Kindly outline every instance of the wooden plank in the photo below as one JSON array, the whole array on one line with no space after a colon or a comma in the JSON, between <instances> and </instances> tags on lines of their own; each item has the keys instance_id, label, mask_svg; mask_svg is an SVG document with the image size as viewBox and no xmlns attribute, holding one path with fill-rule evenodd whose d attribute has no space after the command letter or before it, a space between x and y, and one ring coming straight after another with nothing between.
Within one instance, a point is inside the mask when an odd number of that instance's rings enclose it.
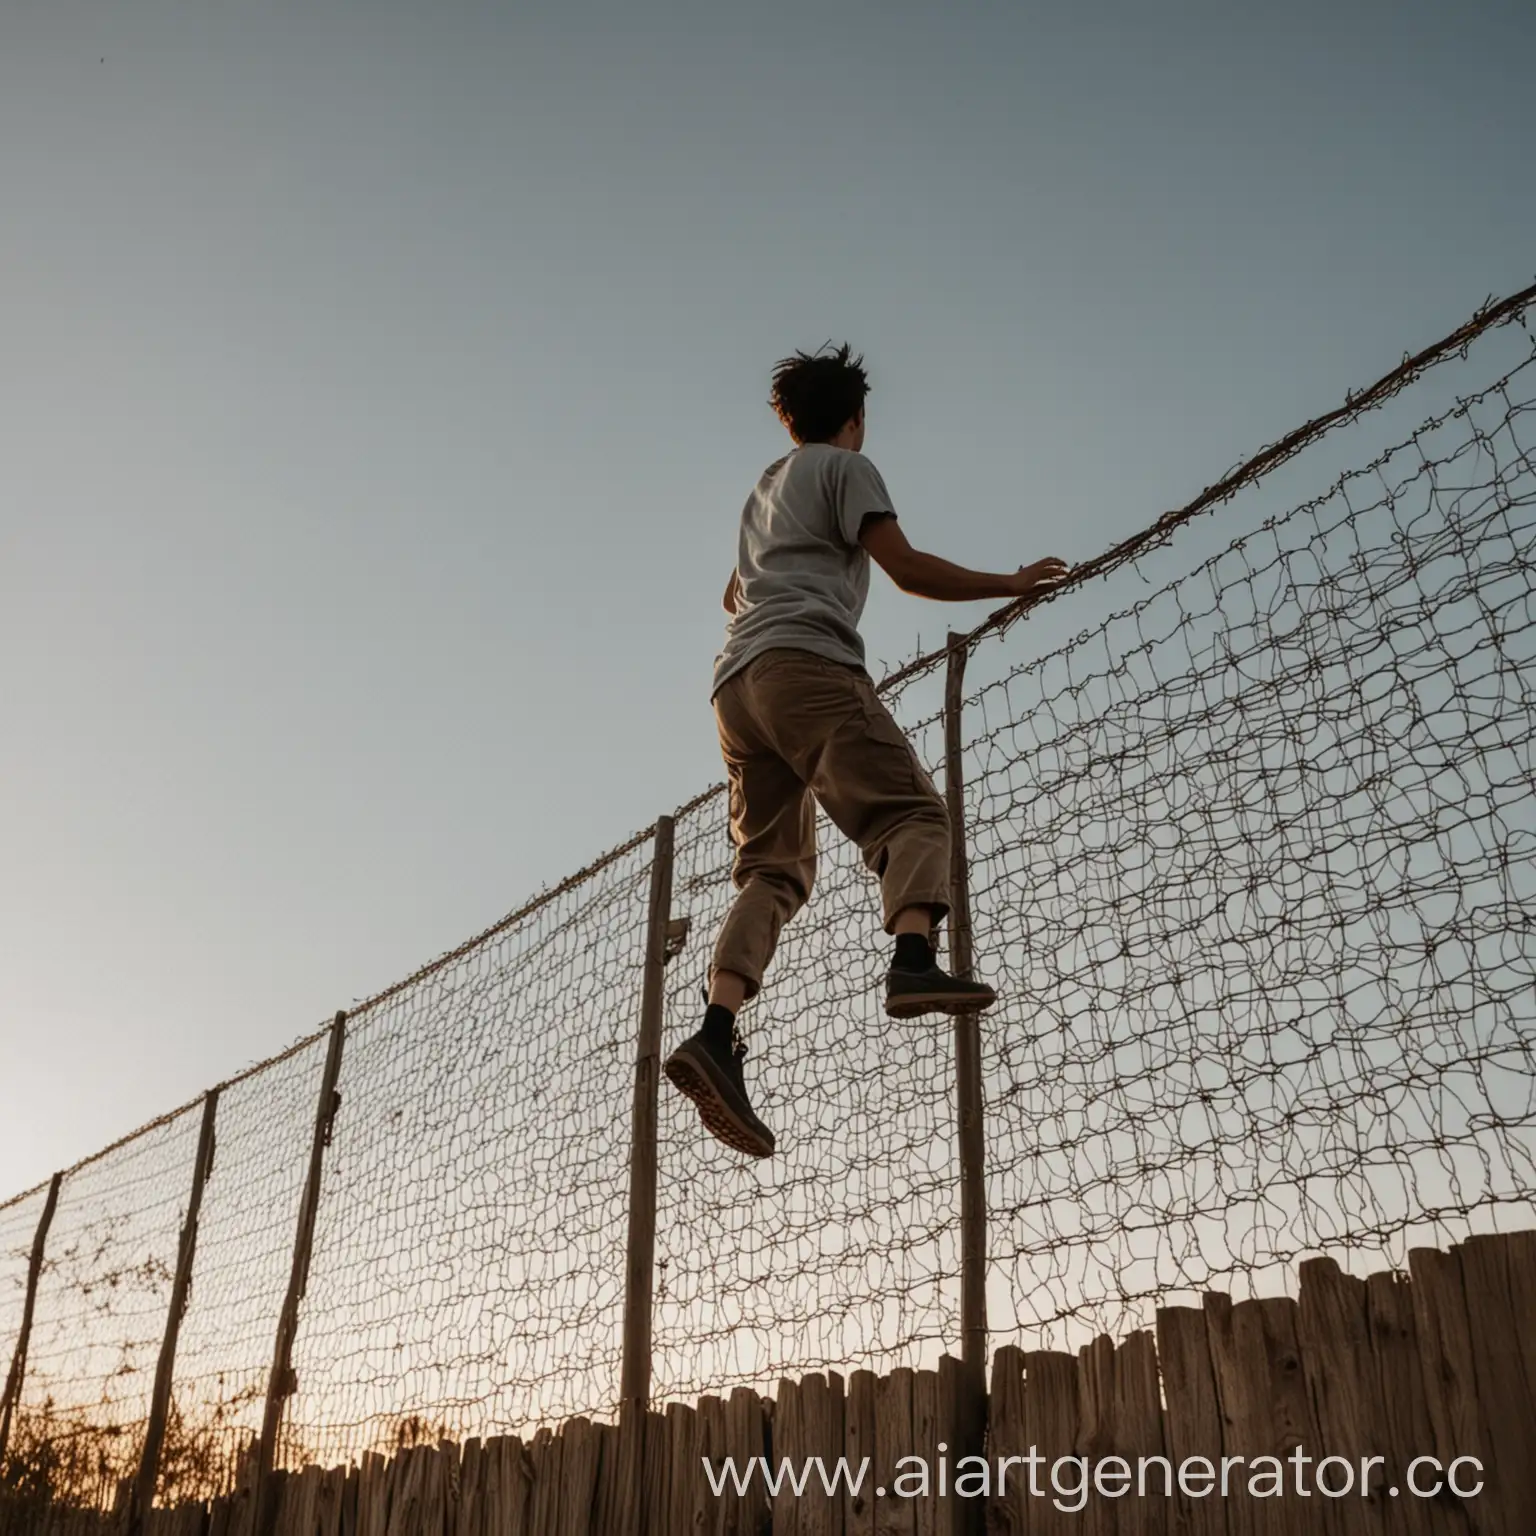
<instances>
[{"instance_id":1,"label":"wooden plank","mask_svg":"<svg viewBox=\"0 0 1536 1536\"><path fill-rule=\"evenodd\" d=\"M438 1510L430 1514L427 1526L431 1536L452 1536L459 1519L459 1504L464 1486L463 1447L451 1439L439 1439L436 1460L436 1484L438 1488Z\"/></svg>"},{"instance_id":2,"label":"wooden plank","mask_svg":"<svg viewBox=\"0 0 1536 1536\"><path fill-rule=\"evenodd\" d=\"M286 1485L292 1474L286 1470L281 1469L268 1474L268 1502L266 1508L266 1526L258 1531L253 1522L253 1536L274 1536L277 1519L286 1495Z\"/></svg>"},{"instance_id":3,"label":"wooden plank","mask_svg":"<svg viewBox=\"0 0 1536 1536\"><path fill-rule=\"evenodd\" d=\"M860 1462L867 1458L869 1465L857 1493L844 1486L844 1536L874 1536L875 1527L876 1443L876 1377L868 1370L855 1370L849 1375L845 1411L845 1436L848 1462L855 1481L859 1479ZM780 1536L776 1528L773 1536Z\"/></svg>"},{"instance_id":4,"label":"wooden plank","mask_svg":"<svg viewBox=\"0 0 1536 1536\"><path fill-rule=\"evenodd\" d=\"M916 1370L912 1379L912 1453L924 1458L929 1474L929 1490L924 1496L914 1501L914 1536L936 1536L937 1472L938 1454L938 1376L936 1370Z\"/></svg>"},{"instance_id":5,"label":"wooden plank","mask_svg":"<svg viewBox=\"0 0 1536 1536\"><path fill-rule=\"evenodd\" d=\"M1223 1453L1222 1422L1208 1342L1206 1316L1202 1310L1183 1306L1158 1309L1156 1316L1157 1353L1164 1394L1166 1455L1175 1468L1195 1457L1202 1457L1218 1467ZM1169 1536L1226 1536L1227 1522L1223 1505L1209 1497L1193 1499L1176 1486L1169 1510Z\"/></svg>"},{"instance_id":6,"label":"wooden plank","mask_svg":"<svg viewBox=\"0 0 1536 1536\"><path fill-rule=\"evenodd\" d=\"M413 1445L396 1452L393 1460L395 1472L387 1536L418 1536L428 1498L428 1487L432 1474L429 1451L426 1446Z\"/></svg>"},{"instance_id":7,"label":"wooden plank","mask_svg":"<svg viewBox=\"0 0 1536 1536\"><path fill-rule=\"evenodd\" d=\"M299 1490L302 1471L279 1470L270 1475L270 1489L265 1536L291 1536L300 1530L299 1511Z\"/></svg>"},{"instance_id":8,"label":"wooden plank","mask_svg":"<svg viewBox=\"0 0 1536 1536\"><path fill-rule=\"evenodd\" d=\"M460 1465L459 1502L454 1524L449 1528L451 1536L484 1536L484 1443L479 1437L469 1437L463 1444Z\"/></svg>"},{"instance_id":9,"label":"wooden plank","mask_svg":"<svg viewBox=\"0 0 1536 1536\"><path fill-rule=\"evenodd\" d=\"M408 1536L419 1536L425 1532L431 1532L431 1536L442 1536L440 1517L447 1504L447 1492L444 1461L438 1446L422 1445L418 1450L420 1465L417 1516Z\"/></svg>"},{"instance_id":10,"label":"wooden plank","mask_svg":"<svg viewBox=\"0 0 1536 1536\"><path fill-rule=\"evenodd\" d=\"M55 1173L51 1179L31 1249L20 1326L4 1388L0 1395L0 1463L4 1462L15 1411L21 1400L26 1361L47 1237L57 1206L63 1174Z\"/></svg>"},{"instance_id":11,"label":"wooden plank","mask_svg":"<svg viewBox=\"0 0 1536 1536\"><path fill-rule=\"evenodd\" d=\"M568 1419L561 1427L559 1438L563 1445L560 1475L561 1487L556 1530L559 1536L588 1536L592 1530L602 1442L598 1427L584 1416Z\"/></svg>"},{"instance_id":12,"label":"wooden plank","mask_svg":"<svg viewBox=\"0 0 1536 1536\"><path fill-rule=\"evenodd\" d=\"M146 1512L142 1527L144 1536L204 1536L206 1517L203 1506L195 1503L184 1503L179 1505ZM102 1522L98 1517L97 1530L117 1528L111 1525L111 1516ZM9 1534L3 1511L0 1511L0 1533Z\"/></svg>"},{"instance_id":13,"label":"wooden plank","mask_svg":"<svg viewBox=\"0 0 1536 1536\"><path fill-rule=\"evenodd\" d=\"M229 1489L213 1502L210 1509L209 1536L248 1536L248 1492L245 1469L253 1463L243 1447L232 1454L229 1463Z\"/></svg>"},{"instance_id":14,"label":"wooden plank","mask_svg":"<svg viewBox=\"0 0 1536 1536\"><path fill-rule=\"evenodd\" d=\"M607 1532L614 1536L625 1530L627 1536L638 1536L626 1527L623 1507L627 1491L620 1482L626 1471L621 1465L621 1432L618 1424L597 1424L594 1428L599 1440L597 1483L593 1503L592 1530ZM632 1475L637 1469L632 1465L628 1470ZM633 1424L629 1431L633 1438ZM632 1507L638 1509L637 1500Z\"/></svg>"},{"instance_id":15,"label":"wooden plank","mask_svg":"<svg viewBox=\"0 0 1536 1536\"><path fill-rule=\"evenodd\" d=\"M1464 1511L1437 1501L1423 1500L1406 1495L1405 1471L1415 1456L1429 1453L1434 1443L1416 1334L1412 1288L1406 1276L1384 1273L1370 1276L1366 1282L1367 1317L1383 1415L1384 1453L1387 1457L1386 1486L1399 1488L1399 1497L1387 1496L1386 1528L1389 1536L1467 1536L1469 1528Z\"/></svg>"},{"instance_id":16,"label":"wooden plank","mask_svg":"<svg viewBox=\"0 0 1536 1536\"><path fill-rule=\"evenodd\" d=\"M1508 1234L1504 1239L1507 1249L1512 1308L1515 1316L1515 1343L1519 1346L1527 1383L1536 1384L1536 1230L1527 1230Z\"/></svg>"},{"instance_id":17,"label":"wooden plank","mask_svg":"<svg viewBox=\"0 0 1536 1536\"><path fill-rule=\"evenodd\" d=\"M462 1447L458 1442L444 1438L439 1441L437 1449L438 1477L441 1494L441 1517L435 1517L430 1526L431 1536L452 1536L458 1522L458 1509L462 1494Z\"/></svg>"},{"instance_id":18,"label":"wooden plank","mask_svg":"<svg viewBox=\"0 0 1536 1536\"><path fill-rule=\"evenodd\" d=\"M1300 1355L1298 1306L1292 1298L1268 1298L1241 1303L1234 1310L1240 1335L1247 1322L1255 1339L1261 1341L1267 1368L1270 1419L1277 1448L1271 1454L1284 1458L1300 1447L1314 1459L1306 1475L1311 1487L1321 1444L1321 1435L1308 1393ZM1324 1501L1315 1493L1308 1506L1303 1506L1310 1528L1324 1536L1335 1536L1333 1521L1341 1500ZM1273 1536L1288 1536L1294 1521L1289 1499L1264 1499L1262 1507ZM1295 1474L1286 1469L1287 1485ZM1260 1518L1260 1531L1265 1530L1265 1520ZM1319 1506L1324 1518L1317 1518Z\"/></svg>"},{"instance_id":19,"label":"wooden plank","mask_svg":"<svg viewBox=\"0 0 1536 1536\"><path fill-rule=\"evenodd\" d=\"M663 1412L649 1411L646 1415L642 1449L644 1469L642 1486L643 1506L642 1536L667 1536L671 1493L671 1425Z\"/></svg>"},{"instance_id":20,"label":"wooden plank","mask_svg":"<svg viewBox=\"0 0 1536 1536\"><path fill-rule=\"evenodd\" d=\"M532 1484L529 1497L528 1536L560 1536L559 1522L562 1463L565 1446L564 1438L545 1427L537 1431L527 1451Z\"/></svg>"},{"instance_id":21,"label":"wooden plank","mask_svg":"<svg viewBox=\"0 0 1536 1536\"><path fill-rule=\"evenodd\" d=\"M762 1400L748 1388L735 1388L726 1403L726 1450L739 1468L745 1468L753 1459L768 1455L767 1421ZM721 1536L761 1536L770 1519L769 1502L758 1471L753 1471L746 1495L729 1492L726 1497L724 1516L720 1526Z\"/></svg>"},{"instance_id":22,"label":"wooden plank","mask_svg":"<svg viewBox=\"0 0 1536 1536\"><path fill-rule=\"evenodd\" d=\"M999 1347L993 1354L989 1412L988 1456L996 1478L988 1502L987 1529L999 1536L1023 1536L1028 1528L1028 1466L1007 1463L1007 1459L1028 1456L1025 1419L1024 1353L1012 1345ZM936 1510L935 1533L941 1532ZM935 1430L936 1441L945 1438Z\"/></svg>"},{"instance_id":23,"label":"wooden plank","mask_svg":"<svg viewBox=\"0 0 1536 1536\"><path fill-rule=\"evenodd\" d=\"M396 1455L396 1461L401 1462L401 1481L397 1484L399 1495L390 1511L390 1536L417 1536L427 1522L427 1513L432 1507L436 1468L436 1457L428 1445L413 1445L402 1455Z\"/></svg>"},{"instance_id":24,"label":"wooden plank","mask_svg":"<svg viewBox=\"0 0 1536 1536\"><path fill-rule=\"evenodd\" d=\"M1152 1333L1144 1330L1131 1333L1115 1350L1111 1453L1126 1461L1132 1480L1116 1504L1116 1528L1120 1536L1168 1536L1171 1500L1159 1469L1152 1465L1152 1458L1166 1457L1166 1441L1159 1387L1158 1359Z\"/></svg>"},{"instance_id":25,"label":"wooden plank","mask_svg":"<svg viewBox=\"0 0 1536 1536\"><path fill-rule=\"evenodd\" d=\"M318 1525L320 1491L324 1481L324 1470L310 1463L289 1478L287 1485L288 1504L291 1511L283 1536L315 1536Z\"/></svg>"},{"instance_id":26,"label":"wooden plank","mask_svg":"<svg viewBox=\"0 0 1536 1536\"><path fill-rule=\"evenodd\" d=\"M1490 1459L1488 1430L1478 1400L1462 1269L1456 1256L1429 1249L1415 1249L1409 1255L1415 1323L1427 1407L1433 1439L1432 1446L1419 1448L1418 1454L1434 1454L1444 1466L1457 1456L1472 1455L1488 1467ZM1479 1536L1495 1532L1477 1499L1465 1509L1469 1528Z\"/></svg>"},{"instance_id":27,"label":"wooden plank","mask_svg":"<svg viewBox=\"0 0 1536 1536\"><path fill-rule=\"evenodd\" d=\"M1262 1497L1250 1492L1255 1479L1281 1479L1284 1488L1294 1489L1295 1472L1288 1460L1297 1449L1315 1459L1320 1439L1301 1364L1296 1303L1287 1298L1250 1300L1234 1305L1226 1295L1206 1295L1207 1333L1223 1426L1223 1462L1212 1498L1224 1502L1231 1536L1287 1536L1297 1509L1305 1508L1310 1529L1322 1536L1334 1536L1335 1501L1315 1497L1303 1507L1293 1495ZM1273 1458L1256 1466L1254 1458Z\"/></svg>"},{"instance_id":28,"label":"wooden plank","mask_svg":"<svg viewBox=\"0 0 1536 1536\"><path fill-rule=\"evenodd\" d=\"M329 1143L340 1099L337 1088L345 1035L345 1011L337 1013L331 1027L312 1136L308 1170L300 1202L288 1284L278 1322L257 1456L257 1474L255 1483L256 1529L259 1534L265 1527L269 1476L272 1471L283 1410L296 1385L292 1367L292 1350L297 1331L299 1306L307 1285L319 1196L324 1152Z\"/></svg>"},{"instance_id":29,"label":"wooden plank","mask_svg":"<svg viewBox=\"0 0 1536 1536\"><path fill-rule=\"evenodd\" d=\"M651 1353L656 1215L658 1088L661 1065L661 1029L667 937L672 889L674 822L671 816L660 816L655 827L643 969L633 1102L620 1401L642 1411L648 1406L652 1369Z\"/></svg>"},{"instance_id":30,"label":"wooden plank","mask_svg":"<svg viewBox=\"0 0 1536 1536\"><path fill-rule=\"evenodd\" d=\"M339 1536L357 1536L358 1522L358 1504L360 1489L360 1476L359 1469L355 1464L347 1467L342 1494L339 1524Z\"/></svg>"},{"instance_id":31,"label":"wooden plank","mask_svg":"<svg viewBox=\"0 0 1536 1536\"><path fill-rule=\"evenodd\" d=\"M387 1536L392 1463L391 1458L366 1452L360 1463L358 1523L359 1536Z\"/></svg>"},{"instance_id":32,"label":"wooden plank","mask_svg":"<svg viewBox=\"0 0 1536 1536\"><path fill-rule=\"evenodd\" d=\"M507 1438L517 1440L517 1451L521 1455L521 1442L515 1437L488 1435L481 1441L475 1459L477 1464L472 1498L466 1497L461 1504L459 1536L491 1536L492 1531L501 1534L512 1522L504 1508L506 1501L504 1487L507 1476ZM519 1530L525 1523L519 1519Z\"/></svg>"},{"instance_id":33,"label":"wooden plank","mask_svg":"<svg viewBox=\"0 0 1536 1536\"><path fill-rule=\"evenodd\" d=\"M1267 1413L1266 1393L1268 1370L1262 1334L1256 1340L1251 1329L1237 1329L1237 1312L1228 1295L1208 1292L1204 1298L1207 1337L1222 1424L1223 1457L1234 1456L1245 1459L1275 1453L1274 1437ZM1203 1495L1209 1502L1219 1501L1226 1511L1229 1536L1256 1536L1260 1528L1253 1504L1245 1498L1224 1496L1218 1488Z\"/></svg>"},{"instance_id":34,"label":"wooden plank","mask_svg":"<svg viewBox=\"0 0 1536 1536\"><path fill-rule=\"evenodd\" d=\"M809 1374L800 1382L800 1404L802 1431L802 1454L808 1457L821 1457L828 1477L837 1478L837 1460L845 1454L845 1408L843 1379L835 1372ZM810 1484L797 1512L801 1536L842 1536L844 1513L844 1491L840 1483L830 1496L818 1473Z\"/></svg>"},{"instance_id":35,"label":"wooden plank","mask_svg":"<svg viewBox=\"0 0 1536 1536\"><path fill-rule=\"evenodd\" d=\"M325 1471L321 1479L316 1502L315 1536L341 1536L342 1511L348 1471L347 1467L334 1467Z\"/></svg>"},{"instance_id":36,"label":"wooden plank","mask_svg":"<svg viewBox=\"0 0 1536 1536\"><path fill-rule=\"evenodd\" d=\"M1319 1444L1309 1448L1315 1458L1309 1486L1344 1487L1347 1470L1349 1494L1333 1501L1334 1529L1342 1536L1384 1536L1387 1489L1385 1465L1386 1438L1367 1315L1365 1282L1345 1274L1331 1258L1317 1258L1301 1263L1298 1311L1298 1338L1305 1375L1318 1426ZM1380 1456L1382 1465L1370 1468L1364 1487L1361 1478L1369 1459ZM1327 1459L1344 1457L1347 1469Z\"/></svg>"},{"instance_id":37,"label":"wooden plank","mask_svg":"<svg viewBox=\"0 0 1536 1536\"><path fill-rule=\"evenodd\" d=\"M1050 1351L1032 1351L1024 1354L1024 1396L1026 1441L1042 1459L1037 1481L1045 1496L1028 1500L1028 1529L1031 1536L1075 1536L1079 1529L1079 1517L1058 1508L1052 1481L1054 1463L1060 1458L1074 1456L1079 1418L1078 1391L1078 1361L1074 1355Z\"/></svg>"},{"instance_id":38,"label":"wooden plank","mask_svg":"<svg viewBox=\"0 0 1536 1536\"><path fill-rule=\"evenodd\" d=\"M612 1469L607 1481L611 1488L610 1517L603 1529L612 1531L615 1536L645 1536L645 1442L648 1419L647 1413L632 1406L622 1410L611 1441Z\"/></svg>"},{"instance_id":39,"label":"wooden plank","mask_svg":"<svg viewBox=\"0 0 1536 1536\"><path fill-rule=\"evenodd\" d=\"M255 1488L256 1446L253 1438L241 1450L236 1463L235 1488L231 1497L228 1536L252 1536L255 1510Z\"/></svg>"},{"instance_id":40,"label":"wooden plank","mask_svg":"<svg viewBox=\"0 0 1536 1536\"><path fill-rule=\"evenodd\" d=\"M670 1467L667 1515L663 1530L668 1533L690 1533L699 1470L696 1457L698 1439L697 1416L693 1407L676 1403L667 1405L667 1414Z\"/></svg>"},{"instance_id":41,"label":"wooden plank","mask_svg":"<svg viewBox=\"0 0 1536 1536\"><path fill-rule=\"evenodd\" d=\"M1478 1400L1488 1431L1488 1455L1483 1464L1484 1491L1475 1499L1478 1517L1500 1536L1528 1536L1536 1520L1536 1388L1526 1379L1524 1349L1530 1342L1521 1340L1509 1269L1509 1244L1502 1235L1473 1236L1451 1251L1459 1257L1463 1277L1470 1344Z\"/></svg>"},{"instance_id":42,"label":"wooden plank","mask_svg":"<svg viewBox=\"0 0 1536 1536\"><path fill-rule=\"evenodd\" d=\"M532 1531L534 1466L527 1446L518 1435L497 1436L486 1442L484 1473L487 1485L485 1530L482 1536L529 1536Z\"/></svg>"},{"instance_id":43,"label":"wooden plank","mask_svg":"<svg viewBox=\"0 0 1536 1536\"><path fill-rule=\"evenodd\" d=\"M296 1536L318 1536L326 1477L325 1470L311 1463L305 1466L296 1478L290 1481L290 1488L298 1493L295 1501L297 1517L293 1527Z\"/></svg>"},{"instance_id":44,"label":"wooden plank","mask_svg":"<svg viewBox=\"0 0 1536 1536\"><path fill-rule=\"evenodd\" d=\"M780 1381L776 1392L772 1425L772 1467L777 1475L787 1460L791 1470L797 1468L806 1451L806 1439L802 1406L802 1386L800 1382L785 1378ZM802 1523L802 1501L796 1498L786 1476L772 1500L772 1536L806 1536L807 1527Z\"/></svg>"},{"instance_id":45,"label":"wooden plank","mask_svg":"<svg viewBox=\"0 0 1536 1536\"><path fill-rule=\"evenodd\" d=\"M316 1536L343 1536L342 1526L349 1470L349 1466L342 1465L324 1468L317 1493L315 1527Z\"/></svg>"},{"instance_id":46,"label":"wooden plank","mask_svg":"<svg viewBox=\"0 0 1536 1536\"><path fill-rule=\"evenodd\" d=\"M409 1449L400 1449L386 1459L382 1472L379 1500L380 1520L379 1528L380 1536L399 1536L408 1515L414 1507L413 1472Z\"/></svg>"},{"instance_id":47,"label":"wooden plank","mask_svg":"<svg viewBox=\"0 0 1536 1536\"><path fill-rule=\"evenodd\" d=\"M897 1478L914 1469L899 1466L902 1459L911 1456L913 1439L912 1394L913 1371L899 1366L875 1382L875 1536L914 1536L915 1516L912 1499L898 1495L894 1486ZM909 1482L903 1482L903 1488L914 1486Z\"/></svg>"},{"instance_id":48,"label":"wooden plank","mask_svg":"<svg viewBox=\"0 0 1536 1536\"><path fill-rule=\"evenodd\" d=\"M385 1528L386 1536L417 1536L423 1502L423 1483L426 1470L425 1458L429 1453L426 1447L410 1447L397 1452L391 1460L389 1470L390 1499Z\"/></svg>"},{"instance_id":49,"label":"wooden plank","mask_svg":"<svg viewBox=\"0 0 1536 1536\"><path fill-rule=\"evenodd\" d=\"M1114 1342L1106 1335L1100 1335L1078 1351L1078 1424L1075 1447L1076 1455L1087 1458L1090 1469L1102 1458L1114 1453L1115 1372L1114 1365ZM1116 1536L1117 1503L1089 1491L1076 1523L1085 1536Z\"/></svg>"},{"instance_id":50,"label":"wooden plank","mask_svg":"<svg viewBox=\"0 0 1536 1536\"><path fill-rule=\"evenodd\" d=\"M938 1536L959 1536L985 1518L985 1501L964 1502L954 1497L952 1470L964 1452L966 1425L965 1393L962 1384L963 1368L960 1360L945 1354L938 1362L938 1388L937 1431L945 1462L942 1474L942 1492L938 1508Z\"/></svg>"},{"instance_id":51,"label":"wooden plank","mask_svg":"<svg viewBox=\"0 0 1536 1536\"><path fill-rule=\"evenodd\" d=\"M158 1530L168 1536L205 1536L207 1520L206 1506L196 1501L189 1501L158 1512ZM157 1526L149 1522L156 1519L155 1512L151 1512L150 1519L145 1521L144 1530L157 1536Z\"/></svg>"},{"instance_id":52,"label":"wooden plank","mask_svg":"<svg viewBox=\"0 0 1536 1536\"><path fill-rule=\"evenodd\" d=\"M360 1460L357 1526L357 1536L385 1536L387 1521L387 1462L381 1454L373 1451L365 1451Z\"/></svg>"},{"instance_id":53,"label":"wooden plank","mask_svg":"<svg viewBox=\"0 0 1536 1536\"><path fill-rule=\"evenodd\" d=\"M692 1530L715 1536L723 1529L726 1501L724 1496L717 1497L702 1465L706 1460L717 1473L723 1470L723 1462L727 1452L726 1408L724 1400L717 1395L710 1394L700 1398L696 1405L696 1428L697 1436L695 1460L696 1474Z\"/></svg>"},{"instance_id":54,"label":"wooden plank","mask_svg":"<svg viewBox=\"0 0 1536 1536\"><path fill-rule=\"evenodd\" d=\"M502 1452L500 1437L488 1436L465 1445L466 1469L473 1443L473 1483L468 1482L469 1473L467 1469L462 1473L464 1494L461 1504L458 1536L489 1536L492 1531L499 1531L507 1522L498 1520L502 1476L501 1465Z\"/></svg>"}]
</instances>

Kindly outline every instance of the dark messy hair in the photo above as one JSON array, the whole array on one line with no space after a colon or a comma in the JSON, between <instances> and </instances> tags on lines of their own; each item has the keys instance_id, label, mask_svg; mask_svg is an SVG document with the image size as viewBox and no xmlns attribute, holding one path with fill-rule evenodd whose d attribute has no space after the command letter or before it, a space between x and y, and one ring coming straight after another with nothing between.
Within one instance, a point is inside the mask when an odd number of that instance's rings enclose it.
<instances>
[{"instance_id":1,"label":"dark messy hair","mask_svg":"<svg viewBox=\"0 0 1536 1536\"><path fill-rule=\"evenodd\" d=\"M770 405L797 443L824 442L833 437L862 410L869 388L862 355L855 358L846 342L836 349L830 341L814 354L798 351L774 365Z\"/></svg>"}]
</instances>

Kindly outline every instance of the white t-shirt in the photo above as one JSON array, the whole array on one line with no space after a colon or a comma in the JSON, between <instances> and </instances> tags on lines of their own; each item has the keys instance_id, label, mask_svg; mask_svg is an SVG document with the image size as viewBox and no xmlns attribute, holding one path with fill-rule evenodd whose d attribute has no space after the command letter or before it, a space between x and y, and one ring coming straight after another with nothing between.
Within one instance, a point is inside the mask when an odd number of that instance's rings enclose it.
<instances>
[{"instance_id":1,"label":"white t-shirt","mask_svg":"<svg viewBox=\"0 0 1536 1536\"><path fill-rule=\"evenodd\" d=\"M799 649L862 668L866 653L857 627L867 598L870 558L858 541L863 521L871 515L895 515L885 483L875 466L862 454L823 443L802 445L766 469L748 499L741 518L736 569L740 592L738 610L728 624L722 650L715 660L712 693L762 651L778 648Z\"/></svg>"}]
</instances>

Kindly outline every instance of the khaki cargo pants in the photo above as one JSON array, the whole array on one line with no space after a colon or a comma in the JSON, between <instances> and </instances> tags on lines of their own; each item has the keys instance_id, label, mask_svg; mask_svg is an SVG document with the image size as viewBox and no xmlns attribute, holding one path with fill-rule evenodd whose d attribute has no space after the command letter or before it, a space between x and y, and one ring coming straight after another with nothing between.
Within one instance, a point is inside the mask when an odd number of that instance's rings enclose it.
<instances>
[{"instance_id":1,"label":"khaki cargo pants","mask_svg":"<svg viewBox=\"0 0 1536 1536\"><path fill-rule=\"evenodd\" d=\"M907 738L878 698L864 671L802 650L777 649L762 653L724 683L713 700L727 770L737 898L726 917L713 954L713 969L733 971L746 979L748 998L758 991L783 925L806 903L813 885L816 857L814 796L838 829L859 846L866 866L880 879L885 931L903 907L929 906L936 926L949 909L950 828L947 809Z\"/></svg>"}]
</instances>

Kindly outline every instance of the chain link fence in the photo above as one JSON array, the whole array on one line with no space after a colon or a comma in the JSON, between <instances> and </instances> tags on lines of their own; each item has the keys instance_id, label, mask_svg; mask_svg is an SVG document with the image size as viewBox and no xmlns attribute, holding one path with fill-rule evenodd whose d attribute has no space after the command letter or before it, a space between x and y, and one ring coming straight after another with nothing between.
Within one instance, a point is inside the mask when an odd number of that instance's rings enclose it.
<instances>
[{"instance_id":1,"label":"chain link fence","mask_svg":"<svg viewBox=\"0 0 1536 1536\"><path fill-rule=\"evenodd\" d=\"M1532 682L1536 651L1536 346L1526 319L1536 288L1503 302L1078 572L1056 600L1081 604L1087 627L1055 653L1027 660L999 639L1023 614L1007 609L968 638L961 760L975 950L1003 998L980 1026L987 1219L985 1291L991 1342L1070 1347L1208 1288L1278 1295L1301 1257L1327 1252L1355 1270L1404 1261L1409 1246L1532 1224L1536 1185L1536 828ZM221 1494L247 1475L269 1418L275 1464L344 1463L369 1450L615 1413L625 1344L631 1123L653 850L648 831L347 1017L336 1104L318 1103L329 1030L217 1090L216 1148L194 1233L185 1231L203 1105L189 1105L64 1174L43 1241L44 1189L0 1204L0 1485L106 1508L140 1472L158 1361L166 1359L162 1447L148 1471L160 1501ZM742 1014L754 1091L781 1147L770 1163L746 1163L709 1140L680 1096L660 1093L650 1372L652 1399L672 1401L821 1368L931 1366L962 1329L954 1045L948 1028L884 1018L875 889L854 852L823 824L816 894L784 936L769 984ZM715 788L676 813L670 911L679 950L663 973L663 1042L694 1028L710 941L732 893L724 795ZM942 652L888 677L884 694L939 779L946 771ZM191 1295L168 1335L168 1301L180 1261ZM290 1357L273 1348L287 1296L297 1304ZM294 1259L313 1160L313 1242Z\"/></svg>"}]
</instances>

